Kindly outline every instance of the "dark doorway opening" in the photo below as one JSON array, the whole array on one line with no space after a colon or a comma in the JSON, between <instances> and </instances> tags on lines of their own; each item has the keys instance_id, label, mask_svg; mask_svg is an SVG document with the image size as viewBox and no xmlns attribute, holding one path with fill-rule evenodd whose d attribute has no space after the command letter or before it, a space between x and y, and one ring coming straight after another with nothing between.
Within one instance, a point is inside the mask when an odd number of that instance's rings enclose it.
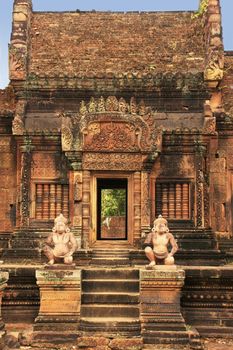
<instances>
[{"instance_id":1,"label":"dark doorway opening","mask_svg":"<svg viewBox=\"0 0 233 350\"><path fill-rule=\"evenodd\" d=\"M128 184L127 179L105 179L97 179L97 240L127 240L128 215L127 213L128 205L127 201L128 193Z\"/></svg>"}]
</instances>

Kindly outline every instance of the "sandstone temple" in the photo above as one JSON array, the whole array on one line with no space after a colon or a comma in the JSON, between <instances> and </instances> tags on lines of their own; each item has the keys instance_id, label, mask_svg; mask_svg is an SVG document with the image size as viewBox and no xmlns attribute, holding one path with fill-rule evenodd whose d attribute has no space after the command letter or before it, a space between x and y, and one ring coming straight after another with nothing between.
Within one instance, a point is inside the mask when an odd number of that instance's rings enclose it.
<instances>
[{"instance_id":1,"label":"sandstone temple","mask_svg":"<svg viewBox=\"0 0 233 350\"><path fill-rule=\"evenodd\" d=\"M155 349L155 344L163 344L201 349L201 337L231 337L233 331L233 53L223 49L220 0L201 0L197 12L81 12L34 12L32 0L14 0L11 38L9 46L9 86L0 92L0 231L1 272L2 318L0 325L3 333L23 323L26 329L31 325L38 336L33 344L21 333L21 344L41 347L42 342L49 343L49 331L59 337L59 331L72 345L77 331L76 349ZM148 281L147 272L143 275L139 270L148 263L144 251L144 242L159 214L166 218L179 247L176 257L176 265L183 271L172 283L180 298L180 305L169 301L174 290L162 282L165 294L158 292L157 307L153 306L151 285L158 289L158 280ZM46 279L40 270L46 262L43 246L56 218L61 213L68 219L69 227L77 240L77 248L74 254L75 276L68 284L66 273L53 277L53 270L46 270ZM59 316L59 326L41 311L42 298L45 292L43 278L48 282L60 280L64 286L79 279L79 311L74 317ZM121 335L119 339L113 336L114 332ZM55 314L60 307L57 300ZM69 298L73 298L73 292L69 291ZM174 276L168 271L170 281Z\"/></svg>"}]
</instances>

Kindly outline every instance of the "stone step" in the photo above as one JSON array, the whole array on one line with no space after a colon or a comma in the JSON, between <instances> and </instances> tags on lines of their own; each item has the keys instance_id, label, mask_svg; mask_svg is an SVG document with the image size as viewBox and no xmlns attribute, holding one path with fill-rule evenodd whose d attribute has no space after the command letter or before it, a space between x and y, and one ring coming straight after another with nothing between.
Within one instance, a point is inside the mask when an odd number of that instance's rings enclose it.
<instances>
[{"instance_id":1,"label":"stone step","mask_svg":"<svg viewBox=\"0 0 233 350\"><path fill-rule=\"evenodd\" d=\"M145 344L180 344L184 345L189 344L189 337L188 332L161 332L157 331L159 332L146 332L148 333L144 335L142 331L143 340Z\"/></svg>"},{"instance_id":2,"label":"stone step","mask_svg":"<svg viewBox=\"0 0 233 350\"><path fill-rule=\"evenodd\" d=\"M166 331L170 332L177 331L185 331L185 327L183 323L178 322L174 322L174 324L172 324L170 320L169 324L168 322L156 322L155 320L155 322L145 325L143 323L141 326L143 332L145 329L144 327L146 326L146 330L155 331Z\"/></svg>"},{"instance_id":3,"label":"stone step","mask_svg":"<svg viewBox=\"0 0 233 350\"><path fill-rule=\"evenodd\" d=\"M217 246L217 242L213 240L209 240L205 239L199 240L195 242L193 239L186 239L178 238L178 241L180 249L188 249L192 250L195 245L196 250L197 249L203 250L208 249L215 249Z\"/></svg>"},{"instance_id":4,"label":"stone step","mask_svg":"<svg viewBox=\"0 0 233 350\"><path fill-rule=\"evenodd\" d=\"M115 253L107 253L103 252L99 253L95 252L92 252L92 258L118 258L125 259L129 258L129 252L123 253L113 252Z\"/></svg>"},{"instance_id":5,"label":"stone step","mask_svg":"<svg viewBox=\"0 0 233 350\"><path fill-rule=\"evenodd\" d=\"M43 241L38 239L22 239L18 238L11 241L11 248L14 249L26 249L41 248L43 243Z\"/></svg>"},{"instance_id":6,"label":"stone step","mask_svg":"<svg viewBox=\"0 0 233 350\"><path fill-rule=\"evenodd\" d=\"M139 270L137 269L121 269L112 269L104 268L106 269L101 268L103 269L86 269L82 271L82 278L85 279L90 279L94 280L95 279L102 279L100 280L109 279L124 279L128 280L131 279L138 280L139 278Z\"/></svg>"},{"instance_id":7,"label":"stone step","mask_svg":"<svg viewBox=\"0 0 233 350\"><path fill-rule=\"evenodd\" d=\"M85 317L80 319L80 330L95 332L108 332L121 334L125 334L129 333L132 335L139 335L140 333L140 323L139 319L135 318L113 317L107 317L103 318L93 317L89 318Z\"/></svg>"},{"instance_id":8,"label":"stone step","mask_svg":"<svg viewBox=\"0 0 233 350\"><path fill-rule=\"evenodd\" d=\"M199 325L195 326L195 327L202 337L215 338L219 337L224 338L232 338L232 327L216 326L197 326Z\"/></svg>"},{"instance_id":9,"label":"stone step","mask_svg":"<svg viewBox=\"0 0 233 350\"><path fill-rule=\"evenodd\" d=\"M20 248L18 249L5 249L3 253L2 259L7 259L12 258L16 259L29 258L41 258L41 250L38 248L29 249L27 248Z\"/></svg>"},{"instance_id":10,"label":"stone step","mask_svg":"<svg viewBox=\"0 0 233 350\"><path fill-rule=\"evenodd\" d=\"M111 279L105 280L97 280L99 279L88 280L84 279L83 281L82 279L82 291L85 292L107 292L105 293L112 292L139 292L139 281L134 279L128 280L122 279L114 280L116 279L109 280Z\"/></svg>"},{"instance_id":11,"label":"stone step","mask_svg":"<svg viewBox=\"0 0 233 350\"><path fill-rule=\"evenodd\" d=\"M139 309L138 305L132 305L118 304L116 305L112 304L106 305L102 304L85 304L87 305L82 305L81 310L81 315L80 313L81 318L90 317L102 317L100 318L112 317L139 318Z\"/></svg>"},{"instance_id":12,"label":"stone step","mask_svg":"<svg viewBox=\"0 0 233 350\"><path fill-rule=\"evenodd\" d=\"M108 249L94 249L93 251L93 255L105 255L109 256L116 255L127 255L129 250L127 249L115 249L115 248L110 250Z\"/></svg>"},{"instance_id":13,"label":"stone step","mask_svg":"<svg viewBox=\"0 0 233 350\"><path fill-rule=\"evenodd\" d=\"M98 304L112 304L116 303L127 304L135 304L139 302L139 293L129 293L119 292L115 293L106 291L108 292L96 293L86 293L82 294L81 299L82 304L89 304L93 303Z\"/></svg>"},{"instance_id":14,"label":"stone step","mask_svg":"<svg viewBox=\"0 0 233 350\"><path fill-rule=\"evenodd\" d=\"M95 266L100 266L98 265L107 266L129 266L129 259L127 258L109 257L111 258L105 257L101 257L103 258L94 258L91 260L91 264Z\"/></svg>"}]
</instances>

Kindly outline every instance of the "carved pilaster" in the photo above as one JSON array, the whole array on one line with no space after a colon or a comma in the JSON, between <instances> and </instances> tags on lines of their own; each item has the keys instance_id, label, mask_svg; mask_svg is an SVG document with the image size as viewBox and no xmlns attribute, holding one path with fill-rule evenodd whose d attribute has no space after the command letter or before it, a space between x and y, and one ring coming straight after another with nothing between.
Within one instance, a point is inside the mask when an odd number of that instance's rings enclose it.
<instances>
[{"instance_id":1,"label":"carved pilaster","mask_svg":"<svg viewBox=\"0 0 233 350\"><path fill-rule=\"evenodd\" d=\"M204 203L203 199L204 199L203 191L204 185L203 186L204 181L204 177L202 169L202 160L199 158L197 161L197 167L196 184L197 188L196 195L196 213L197 211L196 223L198 227L203 227L204 225Z\"/></svg>"},{"instance_id":2,"label":"carved pilaster","mask_svg":"<svg viewBox=\"0 0 233 350\"><path fill-rule=\"evenodd\" d=\"M204 196L206 181L205 179L204 158L206 151L206 147L199 141L197 141L196 146L196 223L197 227L204 227L204 220L205 216L204 205L204 200L205 196Z\"/></svg>"},{"instance_id":3,"label":"carved pilaster","mask_svg":"<svg viewBox=\"0 0 233 350\"><path fill-rule=\"evenodd\" d=\"M91 208L90 203L90 171L83 171L83 185L82 204L82 226L83 238L82 236L83 242L83 246L86 250L88 247L90 229L90 212Z\"/></svg>"},{"instance_id":4,"label":"carved pilaster","mask_svg":"<svg viewBox=\"0 0 233 350\"><path fill-rule=\"evenodd\" d=\"M135 241L139 241L141 236L141 176L140 172L135 172L133 182L134 180L134 192L133 190L134 199L133 203L134 207L134 232L134 239Z\"/></svg>"},{"instance_id":5,"label":"carved pilaster","mask_svg":"<svg viewBox=\"0 0 233 350\"><path fill-rule=\"evenodd\" d=\"M142 236L143 236L150 231L150 176L148 171L145 170L141 172L141 232Z\"/></svg>"},{"instance_id":6,"label":"carved pilaster","mask_svg":"<svg viewBox=\"0 0 233 350\"><path fill-rule=\"evenodd\" d=\"M30 189L31 169L32 149L31 142L29 139L25 139L25 143L21 148L21 199L20 208L21 226L26 228L29 224L29 220L30 198Z\"/></svg>"},{"instance_id":7,"label":"carved pilaster","mask_svg":"<svg viewBox=\"0 0 233 350\"><path fill-rule=\"evenodd\" d=\"M82 207L83 187L83 178L82 171L74 171L73 173L72 171L72 176L73 182L72 180L73 192L73 198L74 202L73 213L73 231L78 241L78 246L80 247L81 242L82 222Z\"/></svg>"}]
</instances>

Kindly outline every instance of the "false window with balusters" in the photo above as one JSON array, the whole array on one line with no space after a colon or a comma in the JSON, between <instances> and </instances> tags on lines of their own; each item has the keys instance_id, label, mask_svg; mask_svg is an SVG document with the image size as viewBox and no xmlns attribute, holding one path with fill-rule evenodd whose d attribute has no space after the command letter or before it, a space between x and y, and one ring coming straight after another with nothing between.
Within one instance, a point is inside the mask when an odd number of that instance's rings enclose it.
<instances>
[{"instance_id":1,"label":"false window with balusters","mask_svg":"<svg viewBox=\"0 0 233 350\"><path fill-rule=\"evenodd\" d=\"M56 217L61 213L66 217L70 216L69 215L69 188L68 184L48 183L35 183L35 220L52 220Z\"/></svg>"},{"instance_id":2,"label":"false window with balusters","mask_svg":"<svg viewBox=\"0 0 233 350\"><path fill-rule=\"evenodd\" d=\"M161 215L165 218L171 220L191 220L190 196L190 182L161 181L157 181L155 186L155 216Z\"/></svg>"}]
</instances>

